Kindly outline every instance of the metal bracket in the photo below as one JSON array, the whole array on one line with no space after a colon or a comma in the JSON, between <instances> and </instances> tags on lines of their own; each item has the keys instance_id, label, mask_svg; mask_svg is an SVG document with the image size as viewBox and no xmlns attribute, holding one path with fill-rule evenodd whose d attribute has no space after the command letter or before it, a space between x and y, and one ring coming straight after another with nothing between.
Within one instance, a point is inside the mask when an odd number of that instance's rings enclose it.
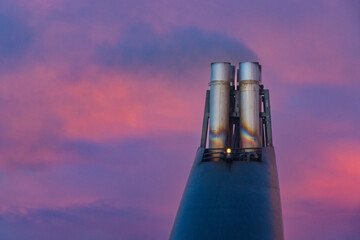
<instances>
[{"instance_id":1,"label":"metal bracket","mask_svg":"<svg viewBox=\"0 0 360 240\"><path fill-rule=\"evenodd\" d=\"M201 148L205 148L206 146L207 137L208 127L209 116L210 102L210 90L207 90L206 93L205 106L204 110L203 123L202 128L201 141L200 146Z\"/></svg>"},{"instance_id":2,"label":"metal bracket","mask_svg":"<svg viewBox=\"0 0 360 240\"><path fill-rule=\"evenodd\" d=\"M273 146L272 135L271 116L270 107L270 103L269 90L267 89L260 89L260 94L262 97L263 106L264 112L261 112L260 115L261 119L262 118L264 126L265 126L265 136L266 142L265 146Z\"/></svg>"}]
</instances>

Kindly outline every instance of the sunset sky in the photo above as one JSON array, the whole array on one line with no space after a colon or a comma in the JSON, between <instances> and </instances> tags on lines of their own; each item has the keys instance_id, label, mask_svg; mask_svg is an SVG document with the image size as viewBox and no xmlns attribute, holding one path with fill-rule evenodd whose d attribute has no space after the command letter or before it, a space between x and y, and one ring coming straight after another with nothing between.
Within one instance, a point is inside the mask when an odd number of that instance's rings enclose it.
<instances>
[{"instance_id":1,"label":"sunset sky","mask_svg":"<svg viewBox=\"0 0 360 240\"><path fill-rule=\"evenodd\" d=\"M262 66L262 80L266 88L270 89L273 131L281 191L285 236L289 240L360 240L360 1L356 0L206 0L86 0L0 0L0 240L159 240L168 238L181 197L200 139L205 94L210 78L210 62L227 61L237 65L239 61L259 61Z\"/></svg>"}]
</instances>

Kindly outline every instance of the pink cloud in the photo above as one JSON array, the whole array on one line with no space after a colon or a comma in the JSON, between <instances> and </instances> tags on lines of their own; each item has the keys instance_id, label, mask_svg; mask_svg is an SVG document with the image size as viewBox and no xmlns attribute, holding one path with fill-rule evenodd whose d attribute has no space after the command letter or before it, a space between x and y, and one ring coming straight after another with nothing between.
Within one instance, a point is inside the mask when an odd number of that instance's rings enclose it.
<instances>
[{"instance_id":1,"label":"pink cloud","mask_svg":"<svg viewBox=\"0 0 360 240\"><path fill-rule=\"evenodd\" d=\"M69 71L66 66L37 65L19 72L9 74L3 78L0 88L0 94L7 114L3 116L1 120L2 126L6 126L3 132L3 137L7 140L9 147L2 150L0 157L1 165L14 165L18 162L30 163L55 162L61 159L77 159L71 152L59 152L56 148L56 143L44 143L44 138L59 138L65 140L85 139L89 141L99 142L115 139L125 139L129 137L147 137L178 132L196 132L201 121L201 115L197 114L200 108L202 110L203 99L198 102L198 96L193 95L192 91L175 83L168 83L166 75L156 74L152 81L143 81L143 74L139 73L135 74L116 72L108 73L96 67L89 67L86 72L82 72L76 81L68 80L63 72Z\"/></svg>"},{"instance_id":2,"label":"pink cloud","mask_svg":"<svg viewBox=\"0 0 360 240\"><path fill-rule=\"evenodd\" d=\"M315 200L336 204L348 209L359 207L360 203L360 192L355 190L360 188L360 163L359 161L360 157L359 142L348 141L344 140L337 140L323 147L324 154L322 171L312 172L307 178L305 184L309 187L303 193L304 198L311 198Z\"/></svg>"},{"instance_id":3,"label":"pink cloud","mask_svg":"<svg viewBox=\"0 0 360 240\"><path fill-rule=\"evenodd\" d=\"M349 210L358 208L360 203L360 193L355 190L360 188L360 152L357 146L360 143L349 140L339 140L332 141L325 141L321 144L317 144L313 149L319 153L307 153L300 156L303 160L303 165L300 165L298 169L299 172L298 177L290 182L282 182L283 187L282 191L284 198L284 203L286 215L303 215L307 211L301 207L299 208L298 203L305 201L309 203L319 203L324 206L333 206L334 213L338 209ZM312 161L307 160L309 157Z\"/></svg>"},{"instance_id":4,"label":"pink cloud","mask_svg":"<svg viewBox=\"0 0 360 240\"><path fill-rule=\"evenodd\" d=\"M63 89L65 97L62 102L57 102L56 113L63 122L63 133L70 138L83 138L90 139L94 141L133 136L147 136L154 134L165 132L173 132L194 131L193 123L194 123L193 109L189 101L181 97L181 93L176 93L176 87L171 85L161 79L152 79L152 81L142 81L141 77L134 75L125 74L101 75L102 72L96 74L100 81L80 81L68 85Z\"/></svg>"}]
</instances>

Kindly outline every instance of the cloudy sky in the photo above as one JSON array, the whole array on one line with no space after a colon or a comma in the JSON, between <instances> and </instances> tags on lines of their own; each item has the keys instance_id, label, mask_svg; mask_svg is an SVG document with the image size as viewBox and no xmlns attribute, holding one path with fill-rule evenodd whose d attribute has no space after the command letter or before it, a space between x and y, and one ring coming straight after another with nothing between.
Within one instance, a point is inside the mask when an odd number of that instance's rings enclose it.
<instances>
[{"instance_id":1,"label":"cloudy sky","mask_svg":"<svg viewBox=\"0 0 360 240\"><path fill-rule=\"evenodd\" d=\"M293 240L360 240L360 65L360 2L356 0L279 0L275 1L257 0L148 0L0 0L0 240L119 240L156 240L168 238L181 196L199 143L205 94L210 77L210 61L259 61L263 67L263 81L271 95L274 143L277 156L286 238Z\"/></svg>"}]
</instances>

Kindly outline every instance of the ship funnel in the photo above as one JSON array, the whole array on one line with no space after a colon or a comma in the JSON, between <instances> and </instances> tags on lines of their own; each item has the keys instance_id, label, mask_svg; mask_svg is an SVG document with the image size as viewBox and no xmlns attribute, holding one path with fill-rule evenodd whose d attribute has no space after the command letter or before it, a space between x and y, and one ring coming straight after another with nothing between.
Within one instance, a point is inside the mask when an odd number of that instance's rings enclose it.
<instances>
[{"instance_id":1,"label":"ship funnel","mask_svg":"<svg viewBox=\"0 0 360 240\"><path fill-rule=\"evenodd\" d=\"M206 93L201 140L189 178L182 197L170 236L170 240L233 240L237 239L246 240L284 240L280 194L275 155L272 137L270 107L269 91L263 87L261 76L261 65L256 62L240 62L235 84L235 67L226 62L211 63L210 89Z\"/></svg>"}]
</instances>

